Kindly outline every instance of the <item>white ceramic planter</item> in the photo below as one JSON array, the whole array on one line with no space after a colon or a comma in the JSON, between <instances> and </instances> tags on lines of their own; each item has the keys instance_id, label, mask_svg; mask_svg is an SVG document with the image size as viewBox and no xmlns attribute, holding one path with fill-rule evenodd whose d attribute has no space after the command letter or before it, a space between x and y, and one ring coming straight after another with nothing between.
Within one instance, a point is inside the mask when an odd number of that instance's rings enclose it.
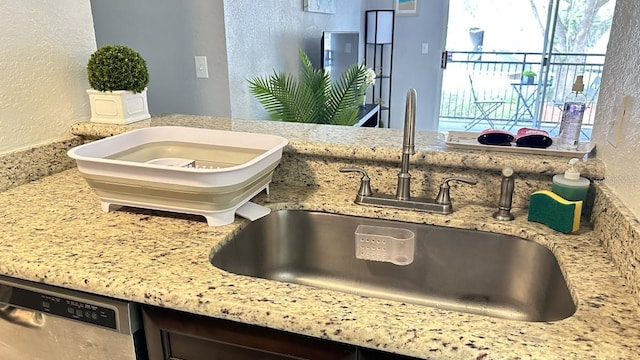
<instances>
[{"instance_id":1,"label":"white ceramic planter","mask_svg":"<svg viewBox=\"0 0 640 360\"><path fill-rule=\"evenodd\" d=\"M89 96L91 109L91 122L118 124L128 124L145 119L150 118L147 100L146 88L140 93L134 93L130 91L121 90L109 92L104 92L91 89L86 90Z\"/></svg>"}]
</instances>

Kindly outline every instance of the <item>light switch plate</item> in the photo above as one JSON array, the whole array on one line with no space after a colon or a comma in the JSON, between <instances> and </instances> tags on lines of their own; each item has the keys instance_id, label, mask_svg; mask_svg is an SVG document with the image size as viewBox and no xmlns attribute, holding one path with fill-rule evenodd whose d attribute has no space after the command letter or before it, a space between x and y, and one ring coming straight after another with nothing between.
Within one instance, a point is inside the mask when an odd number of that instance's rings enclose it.
<instances>
[{"instance_id":1,"label":"light switch plate","mask_svg":"<svg viewBox=\"0 0 640 360\"><path fill-rule=\"evenodd\" d=\"M207 56L195 56L195 60L196 76L198 78L208 78Z\"/></svg>"},{"instance_id":2,"label":"light switch plate","mask_svg":"<svg viewBox=\"0 0 640 360\"><path fill-rule=\"evenodd\" d=\"M607 134L607 142L615 148L620 140L622 134L623 123L627 114L627 109L630 102L629 96L621 94L616 94L614 101L614 104L612 108L611 120L608 122L609 128Z\"/></svg>"}]
</instances>

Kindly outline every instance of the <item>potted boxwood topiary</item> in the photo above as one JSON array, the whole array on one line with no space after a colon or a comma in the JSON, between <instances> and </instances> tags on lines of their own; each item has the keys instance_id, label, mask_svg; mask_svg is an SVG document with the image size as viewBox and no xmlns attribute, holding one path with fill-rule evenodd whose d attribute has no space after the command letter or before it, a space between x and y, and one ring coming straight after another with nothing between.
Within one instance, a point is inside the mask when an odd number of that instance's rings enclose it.
<instances>
[{"instance_id":1,"label":"potted boxwood topiary","mask_svg":"<svg viewBox=\"0 0 640 360\"><path fill-rule=\"evenodd\" d=\"M139 53L126 46L118 45L106 45L101 47L92 54L87 65L87 71L89 83L92 88L87 90L90 98L91 112L91 121L96 122L122 124L126 124L145 119L150 118L146 94L149 77L146 63Z\"/></svg>"}]
</instances>

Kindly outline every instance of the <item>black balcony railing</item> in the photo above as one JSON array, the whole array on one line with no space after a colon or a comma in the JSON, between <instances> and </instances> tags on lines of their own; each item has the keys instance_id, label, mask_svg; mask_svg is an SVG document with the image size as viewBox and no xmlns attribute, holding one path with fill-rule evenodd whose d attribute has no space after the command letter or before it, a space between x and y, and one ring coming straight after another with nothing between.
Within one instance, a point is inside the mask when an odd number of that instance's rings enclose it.
<instances>
[{"instance_id":1,"label":"black balcony railing","mask_svg":"<svg viewBox=\"0 0 640 360\"><path fill-rule=\"evenodd\" d=\"M542 53L512 52L448 52L446 69L444 72L440 113L440 128L445 131L447 127L469 130L479 130L490 126L508 129L525 126L556 129L561 119L561 106L565 97L569 94L576 75L583 75L588 106L583 122L584 128L589 128L593 123L605 54L579 54L559 53L551 55L543 67ZM495 109L486 114L479 106L495 103ZM531 70L536 76L530 80L522 76Z\"/></svg>"}]
</instances>

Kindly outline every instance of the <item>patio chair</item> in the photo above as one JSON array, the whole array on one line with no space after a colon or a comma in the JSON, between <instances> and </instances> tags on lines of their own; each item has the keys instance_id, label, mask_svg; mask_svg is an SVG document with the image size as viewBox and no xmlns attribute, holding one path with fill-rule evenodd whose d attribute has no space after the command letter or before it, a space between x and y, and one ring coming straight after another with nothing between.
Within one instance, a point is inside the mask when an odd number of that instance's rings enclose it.
<instances>
[{"instance_id":1,"label":"patio chair","mask_svg":"<svg viewBox=\"0 0 640 360\"><path fill-rule=\"evenodd\" d=\"M465 126L465 130L469 130L476 125L484 121L492 128L495 128L495 124L492 120L492 115L494 115L500 107L501 107L507 102L502 99L482 99L478 98L476 90L475 90L472 77L469 74L469 80L471 88L472 102L476 109L480 112L480 116L476 116L475 119Z\"/></svg>"}]
</instances>

